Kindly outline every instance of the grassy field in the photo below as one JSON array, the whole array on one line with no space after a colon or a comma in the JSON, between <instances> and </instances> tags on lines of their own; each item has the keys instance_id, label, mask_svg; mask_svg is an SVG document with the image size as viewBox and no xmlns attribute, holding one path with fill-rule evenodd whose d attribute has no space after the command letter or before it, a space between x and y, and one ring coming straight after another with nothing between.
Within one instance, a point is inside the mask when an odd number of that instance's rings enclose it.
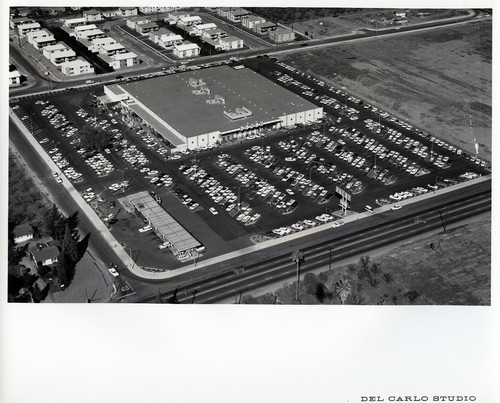
<instances>
[{"instance_id":1,"label":"grassy field","mask_svg":"<svg viewBox=\"0 0 500 403\"><path fill-rule=\"evenodd\" d=\"M346 280L350 285L350 292L345 304L374 305L488 305L492 302L490 293L491 285L491 222L488 217L474 223L442 232L420 240L413 241L375 257L371 257L357 263L339 267L334 265L330 271L302 276L299 298L302 304L340 304L340 299L334 294L335 284L340 280ZM256 298L248 296L242 298L242 303L274 303L276 298L283 304L295 304L295 283L286 285L272 294L263 295Z\"/></svg>"},{"instance_id":2,"label":"grassy field","mask_svg":"<svg viewBox=\"0 0 500 403\"><path fill-rule=\"evenodd\" d=\"M456 26L359 42L352 44L341 44L326 49L310 50L282 57L285 62L320 77L335 87L345 87L350 92L408 121L424 130L446 139L468 151L474 152L474 136L480 145L479 156L491 160L492 64L492 21L476 21ZM474 135L470 126L470 115L474 128Z\"/></svg>"}]
</instances>

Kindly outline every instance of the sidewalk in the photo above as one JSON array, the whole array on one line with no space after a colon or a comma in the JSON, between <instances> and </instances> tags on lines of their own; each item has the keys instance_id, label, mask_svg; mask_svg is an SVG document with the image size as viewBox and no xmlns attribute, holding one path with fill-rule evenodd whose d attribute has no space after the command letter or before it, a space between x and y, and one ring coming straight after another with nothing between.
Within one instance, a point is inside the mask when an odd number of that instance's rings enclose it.
<instances>
[{"instance_id":1,"label":"sidewalk","mask_svg":"<svg viewBox=\"0 0 500 403\"><path fill-rule=\"evenodd\" d=\"M92 222L121 260L123 266L128 268L135 275L144 279L156 279L160 280L172 278L192 271L201 269L237 257L265 249L323 231L332 230L331 223L321 225L276 239L265 241L255 245L228 253L174 270L154 272L144 270L137 266L121 245L117 241L106 226L68 180L63 175L63 185L71 196ZM9 107L12 119L48 166L54 171L60 172L60 170L12 110ZM477 183L491 180L491 175L488 175L432 192L428 193L397 203L403 206L432 197L436 194L441 194L466 187L473 183ZM380 213L390 211L391 204L374 209L374 213L366 212L348 215L342 220L345 224Z\"/></svg>"},{"instance_id":2,"label":"sidewalk","mask_svg":"<svg viewBox=\"0 0 500 403\"><path fill-rule=\"evenodd\" d=\"M64 175L60 175L63 181L62 184L70 195L78 205L84 215L85 214L93 224L98 232L99 232L118 256L125 267L130 268L134 267L133 273L139 276L142 270L138 270L133 261L123 248L117 241L106 226L101 220L90 206L85 201L72 184ZM37 153L49 168L53 171L61 173L60 169L48 155L40 144L36 140L23 123L17 116L11 108L9 108L9 115L13 122L33 147Z\"/></svg>"}]
</instances>

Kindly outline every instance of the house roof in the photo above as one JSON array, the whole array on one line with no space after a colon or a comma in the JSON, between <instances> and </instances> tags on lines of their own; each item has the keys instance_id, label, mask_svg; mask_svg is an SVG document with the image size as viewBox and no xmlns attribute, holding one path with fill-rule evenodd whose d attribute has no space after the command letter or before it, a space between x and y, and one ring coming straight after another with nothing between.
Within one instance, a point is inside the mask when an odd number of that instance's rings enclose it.
<instances>
[{"instance_id":1,"label":"house roof","mask_svg":"<svg viewBox=\"0 0 500 403\"><path fill-rule=\"evenodd\" d=\"M33 258L36 262L42 262L46 260L55 258L59 256L60 252L57 246L51 246L38 251L36 251L32 252Z\"/></svg>"},{"instance_id":2,"label":"house roof","mask_svg":"<svg viewBox=\"0 0 500 403\"><path fill-rule=\"evenodd\" d=\"M89 11L84 11L84 14L87 15L95 15L102 14L102 11L96 10L87 10Z\"/></svg>"},{"instance_id":3,"label":"house roof","mask_svg":"<svg viewBox=\"0 0 500 403\"><path fill-rule=\"evenodd\" d=\"M31 234L33 233L33 229L31 225L27 223L23 224L21 224L15 227L13 233L14 233L14 237L20 237Z\"/></svg>"},{"instance_id":4,"label":"house roof","mask_svg":"<svg viewBox=\"0 0 500 403\"><path fill-rule=\"evenodd\" d=\"M241 41L242 39L235 36L227 36L229 37L221 38L220 41L223 42L230 42Z\"/></svg>"},{"instance_id":5,"label":"house roof","mask_svg":"<svg viewBox=\"0 0 500 403\"><path fill-rule=\"evenodd\" d=\"M61 42L60 42L53 45L49 45L44 48L44 51L49 52L53 52L58 50L67 49L67 47Z\"/></svg>"},{"instance_id":6,"label":"house roof","mask_svg":"<svg viewBox=\"0 0 500 403\"><path fill-rule=\"evenodd\" d=\"M175 48L179 51L181 51L195 49L199 48L200 47L196 44L192 43L186 43L188 44L176 45Z\"/></svg>"}]
</instances>

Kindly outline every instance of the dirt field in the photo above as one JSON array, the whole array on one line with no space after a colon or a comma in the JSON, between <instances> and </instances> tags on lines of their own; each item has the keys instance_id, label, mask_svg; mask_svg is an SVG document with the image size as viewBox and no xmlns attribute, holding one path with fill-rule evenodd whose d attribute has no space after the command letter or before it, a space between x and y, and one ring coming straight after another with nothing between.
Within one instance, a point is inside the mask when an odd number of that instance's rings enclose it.
<instances>
[{"instance_id":1,"label":"dirt field","mask_svg":"<svg viewBox=\"0 0 500 403\"><path fill-rule=\"evenodd\" d=\"M472 224L452 229L411 242L365 261L365 266L360 262L339 267L333 266L331 272L326 271L317 275L310 273L302 277L300 288L300 299L302 304L340 304L340 299L331 293L335 283L341 279L346 279L352 287L345 304L377 305L489 305L491 301L490 291L491 287L491 219L485 218ZM283 304L295 304L295 283L291 283L276 291L279 301ZM274 303L273 294L266 294L254 299L248 295L242 299L242 303Z\"/></svg>"},{"instance_id":2,"label":"dirt field","mask_svg":"<svg viewBox=\"0 0 500 403\"><path fill-rule=\"evenodd\" d=\"M375 29L388 28L398 25L394 20L396 12L405 14L404 26L424 23L441 19L457 17L463 16L468 14L468 10L423 10L419 9L415 10L377 9L373 9L360 11L356 9L355 11L344 15L336 16L333 10L329 16L327 12L319 13L311 19L295 19L293 24L286 20L281 22L293 27L293 29L313 39L351 34L360 29L369 28Z\"/></svg>"},{"instance_id":3,"label":"dirt field","mask_svg":"<svg viewBox=\"0 0 500 403\"><path fill-rule=\"evenodd\" d=\"M335 87L345 87L350 92L392 113L433 134L446 139L467 151L474 152L474 136L480 145L479 156L491 161L492 57L492 21L476 21L449 28L444 28L375 40L361 41L355 44L342 44L327 49L313 50L282 57L285 62L322 78ZM470 114L474 128L474 135L470 126Z\"/></svg>"}]
</instances>

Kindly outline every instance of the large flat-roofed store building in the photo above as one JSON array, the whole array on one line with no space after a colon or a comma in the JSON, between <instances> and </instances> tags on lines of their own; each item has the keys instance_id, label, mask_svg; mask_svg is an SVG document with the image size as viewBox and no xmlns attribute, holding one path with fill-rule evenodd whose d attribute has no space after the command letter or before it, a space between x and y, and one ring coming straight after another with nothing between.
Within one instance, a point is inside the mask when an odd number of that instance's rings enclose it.
<instances>
[{"instance_id":1,"label":"large flat-roofed store building","mask_svg":"<svg viewBox=\"0 0 500 403\"><path fill-rule=\"evenodd\" d=\"M105 93L110 102L121 104L124 113L131 113L139 117L179 150L203 148L227 139L238 139L265 129L273 129L316 121L322 118L323 108L319 107L247 68L236 69L226 65L138 81L104 86Z\"/></svg>"}]
</instances>

